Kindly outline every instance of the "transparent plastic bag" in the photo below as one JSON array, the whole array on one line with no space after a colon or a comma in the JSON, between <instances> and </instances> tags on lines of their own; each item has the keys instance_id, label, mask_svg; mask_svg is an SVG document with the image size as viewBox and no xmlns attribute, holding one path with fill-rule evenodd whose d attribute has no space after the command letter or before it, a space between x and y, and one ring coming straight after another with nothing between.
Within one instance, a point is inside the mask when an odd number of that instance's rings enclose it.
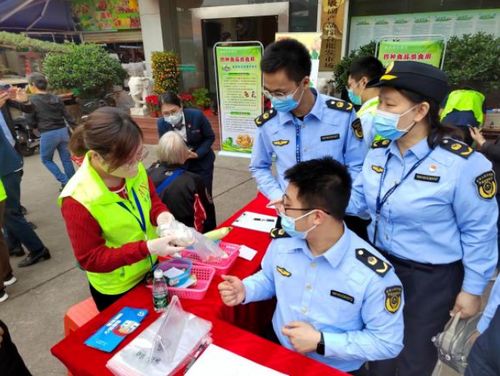
<instances>
[{"instance_id":1,"label":"transparent plastic bag","mask_svg":"<svg viewBox=\"0 0 500 376\"><path fill-rule=\"evenodd\" d=\"M176 239L175 244L179 246L186 247L186 249L193 251L199 256L202 262L211 262L227 258L228 256L226 252L220 248L216 242L206 237L192 228L188 227L177 221L173 221L169 224L160 226L157 231L159 236L164 236L167 234L173 233Z\"/></svg>"},{"instance_id":2,"label":"transparent plastic bag","mask_svg":"<svg viewBox=\"0 0 500 376\"><path fill-rule=\"evenodd\" d=\"M200 347L211 342L209 334L212 327L212 323L184 311L178 298L174 295L167 311L137 337L109 360L106 366L115 376L163 376L172 375L184 365L191 361L194 355Z\"/></svg>"}]
</instances>

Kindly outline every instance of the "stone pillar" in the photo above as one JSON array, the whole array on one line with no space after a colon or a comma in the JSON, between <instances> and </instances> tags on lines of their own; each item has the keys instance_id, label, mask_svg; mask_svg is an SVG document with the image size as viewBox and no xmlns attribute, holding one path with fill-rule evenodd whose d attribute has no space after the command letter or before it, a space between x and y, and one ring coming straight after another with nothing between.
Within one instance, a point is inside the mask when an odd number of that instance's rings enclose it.
<instances>
[{"instance_id":1,"label":"stone pillar","mask_svg":"<svg viewBox=\"0 0 500 376\"><path fill-rule=\"evenodd\" d=\"M139 9L140 13L142 37L148 74L151 74L151 52L156 51L173 50L178 52L179 48L177 26L177 16L175 4L175 0L139 0Z\"/></svg>"}]
</instances>

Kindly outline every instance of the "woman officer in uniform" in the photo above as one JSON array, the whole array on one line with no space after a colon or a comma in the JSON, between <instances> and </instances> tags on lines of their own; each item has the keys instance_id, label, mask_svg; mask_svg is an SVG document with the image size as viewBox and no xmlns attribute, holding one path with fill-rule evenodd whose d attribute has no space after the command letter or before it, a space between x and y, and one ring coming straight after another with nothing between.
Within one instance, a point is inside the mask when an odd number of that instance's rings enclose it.
<instances>
[{"instance_id":1,"label":"woman officer in uniform","mask_svg":"<svg viewBox=\"0 0 500 376\"><path fill-rule=\"evenodd\" d=\"M211 148L215 139L215 135L208 120L200 110L189 108L184 110L180 99L174 92L168 91L160 96L161 109L163 117L158 119L157 123L159 138L167 132L173 131L179 134L184 140L190 149L190 153L188 157L187 166L188 171L195 173L201 176L210 195L212 195L212 188L215 154Z\"/></svg>"},{"instance_id":2,"label":"woman officer in uniform","mask_svg":"<svg viewBox=\"0 0 500 376\"><path fill-rule=\"evenodd\" d=\"M432 373L437 357L437 351L431 341L432 337L442 330L450 315L460 312L462 317L470 317L480 310L481 296L496 265L496 221L498 210L495 199L496 187L495 176L488 160L465 144L450 138L449 129L442 126L438 119L439 104L448 92L447 76L441 71L431 65L415 62L396 62L390 65L378 84L381 88L380 101L374 120L375 132L385 139L374 142L365 160L362 171L355 181L348 212L354 214L368 213L372 220L369 230L369 238L391 263L403 284L406 303L404 309L405 330L404 349L396 359L372 363L370 367L370 375L383 375L426 376Z\"/></svg>"}]
</instances>

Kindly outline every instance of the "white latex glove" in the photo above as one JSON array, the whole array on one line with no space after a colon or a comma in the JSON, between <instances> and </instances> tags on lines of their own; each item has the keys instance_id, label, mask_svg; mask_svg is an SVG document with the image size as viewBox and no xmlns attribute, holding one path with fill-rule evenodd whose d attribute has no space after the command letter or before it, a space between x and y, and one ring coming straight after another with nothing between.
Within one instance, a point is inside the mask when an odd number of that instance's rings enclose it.
<instances>
[{"instance_id":1,"label":"white latex glove","mask_svg":"<svg viewBox=\"0 0 500 376\"><path fill-rule=\"evenodd\" d=\"M157 218L157 223L158 227L162 226L166 226L164 227L170 226L175 219L173 215L169 212L165 211L159 214Z\"/></svg>"},{"instance_id":2,"label":"white latex glove","mask_svg":"<svg viewBox=\"0 0 500 376\"><path fill-rule=\"evenodd\" d=\"M155 239L147 241L147 247L150 253L150 254L157 255L163 257L176 254L176 253L181 251L183 248L171 244L175 243L176 239L175 235L170 233L162 237Z\"/></svg>"}]
</instances>

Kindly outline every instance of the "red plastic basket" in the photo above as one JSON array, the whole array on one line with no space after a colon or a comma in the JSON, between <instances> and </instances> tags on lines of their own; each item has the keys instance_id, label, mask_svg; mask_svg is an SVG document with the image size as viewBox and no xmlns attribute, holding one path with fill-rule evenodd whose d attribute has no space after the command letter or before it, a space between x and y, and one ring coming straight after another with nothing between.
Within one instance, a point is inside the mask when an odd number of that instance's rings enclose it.
<instances>
[{"instance_id":1,"label":"red plastic basket","mask_svg":"<svg viewBox=\"0 0 500 376\"><path fill-rule=\"evenodd\" d=\"M215 270L216 275L226 274L232 266L236 260L239 254L240 245L232 243L221 241L218 246L227 253L228 257L223 259L211 261L202 261L200 257L196 252L188 250L183 250L181 254L183 258L188 258L192 260L194 265L201 265L213 267Z\"/></svg>"},{"instance_id":2,"label":"red plastic basket","mask_svg":"<svg viewBox=\"0 0 500 376\"><path fill-rule=\"evenodd\" d=\"M196 285L186 288L168 287L169 293L183 299L199 300L203 299L207 291L209 286L212 281L215 274L215 270L212 266L200 265L194 264L191 269L191 273L195 275L197 279ZM175 262L172 261L170 265L175 266ZM179 268L183 266L183 264L179 264Z\"/></svg>"}]
</instances>

